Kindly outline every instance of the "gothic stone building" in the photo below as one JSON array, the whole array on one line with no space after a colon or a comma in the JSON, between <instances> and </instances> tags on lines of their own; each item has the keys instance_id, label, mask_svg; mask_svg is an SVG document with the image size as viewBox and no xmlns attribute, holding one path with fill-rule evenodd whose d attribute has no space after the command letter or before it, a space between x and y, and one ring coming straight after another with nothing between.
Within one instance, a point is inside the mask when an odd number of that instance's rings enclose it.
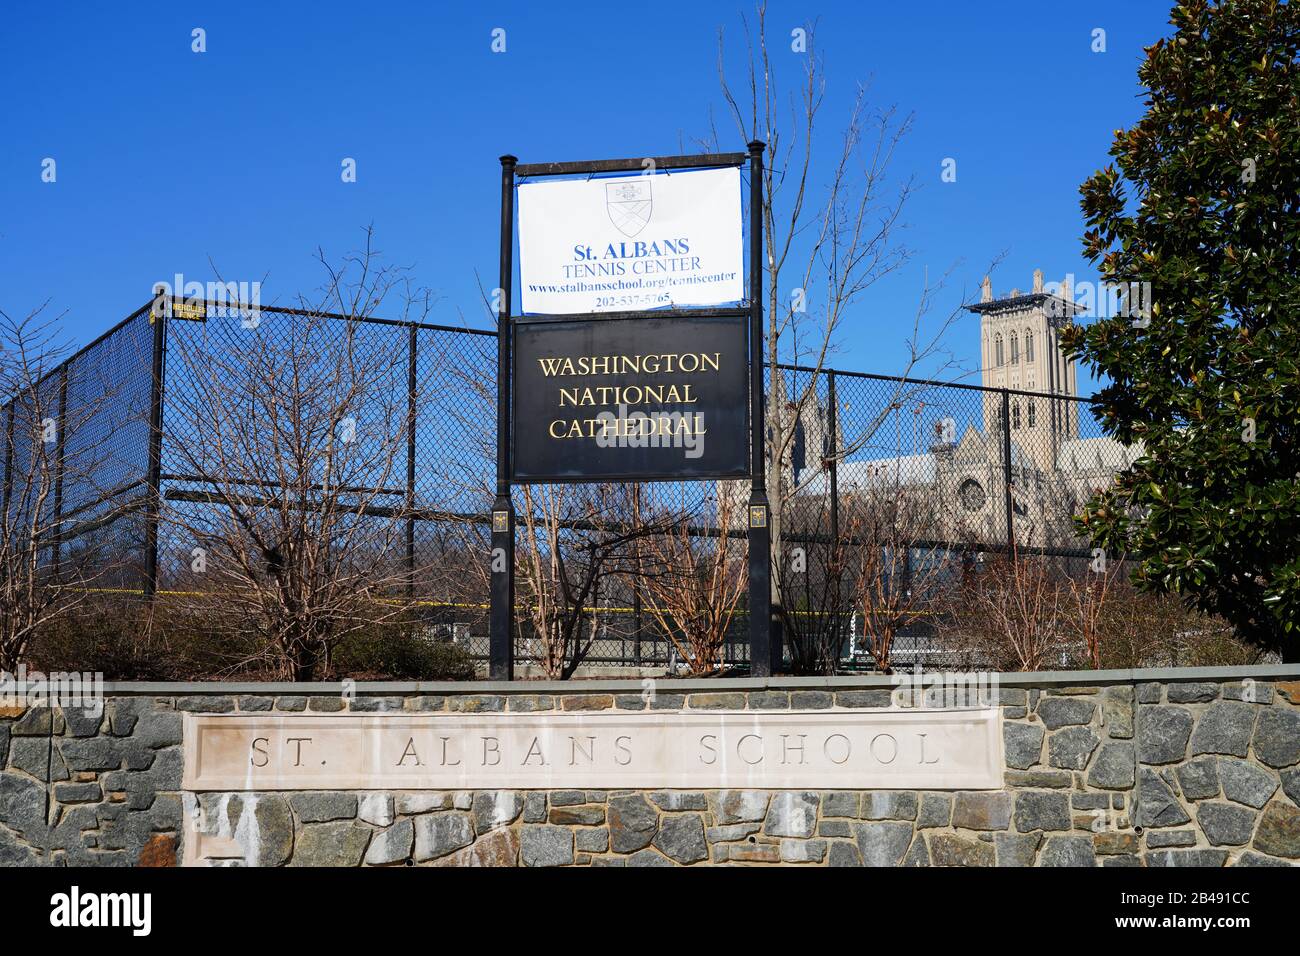
<instances>
[{"instance_id":1,"label":"gothic stone building","mask_svg":"<svg viewBox=\"0 0 1300 956\"><path fill-rule=\"evenodd\" d=\"M1007 389L1006 412L1010 422L1011 508L1016 541L1023 546L1078 548L1083 544L1074 533L1072 519L1091 495L1140 454L1140 447L1126 447L1107 437L1082 438L1078 432L1083 403L1077 401L1077 370L1060 349L1058 333L1076 311L1067 286L1058 295L1043 291L1043 275L1038 270L1029 293L1014 289L1004 297L994 297L989 279L984 280L980 302L967 307L981 320L981 384L990 389ZM980 392L982 423L969 425L961 435L949 434L935 421L936 441L922 454L852 455L839 466L838 483L841 496L904 495L928 525L917 536L940 541L1002 544L1007 538L1007 503L1002 420L1004 403L1002 391ZM830 445L826 409L809 404L795 424L796 436L783 469L788 478L798 475L796 498L827 494L828 481L816 449ZM738 482L731 493L748 494Z\"/></svg>"}]
</instances>

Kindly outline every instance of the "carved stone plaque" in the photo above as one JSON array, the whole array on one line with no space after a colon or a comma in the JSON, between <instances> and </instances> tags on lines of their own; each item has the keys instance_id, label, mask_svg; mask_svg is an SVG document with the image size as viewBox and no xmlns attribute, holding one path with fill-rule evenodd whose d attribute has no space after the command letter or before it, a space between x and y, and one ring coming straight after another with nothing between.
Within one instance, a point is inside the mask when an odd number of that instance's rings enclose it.
<instances>
[{"instance_id":1,"label":"carved stone plaque","mask_svg":"<svg viewBox=\"0 0 1300 956\"><path fill-rule=\"evenodd\" d=\"M487 714L186 714L184 724L184 788L193 791L283 790L664 789L997 789L1003 784L1003 749L999 708L940 710L845 710L810 712L689 711Z\"/></svg>"}]
</instances>

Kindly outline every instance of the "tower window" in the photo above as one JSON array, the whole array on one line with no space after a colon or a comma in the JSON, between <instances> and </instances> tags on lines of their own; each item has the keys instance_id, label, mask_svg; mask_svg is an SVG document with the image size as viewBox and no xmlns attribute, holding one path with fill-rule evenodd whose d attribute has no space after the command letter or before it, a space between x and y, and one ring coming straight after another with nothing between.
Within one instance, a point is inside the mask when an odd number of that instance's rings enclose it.
<instances>
[{"instance_id":1,"label":"tower window","mask_svg":"<svg viewBox=\"0 0 1300 956\"><path fill-rule=\"evenodd\" d=\"M1035 423L1035 406L1034 401L1030 399L1027 405L1027 423L1030 428L1034 427Z\"/></svg>"},{"instance_id":2,"label":"tower window","mask_svg":"<svg viewBox=\"0 0 1300 956\"><path fill-rule=\"evenodd\" d=\"M1025 356L1027 362L1034 362L1034 339L1032 331L1027 329L1025 332Z\"/></svg>"},{"instance_id":3,"label":"tower window","mask_svg":"<svg viewBox=\"0 0 1300 956\"><path fill-rule=\"evenodd\" d=\"M1000 333L995 336L995 366L1000 367L1004 365L1004 349L1002 336Z\"/></svg>"},{"instance_id":4,"label":"tower window","mask_svg":"<svg viewBox=\"0 0 1300 956\"><path fill-rule=\"evenodd\" d=\"M1010 352L1012 365L1018 363L1020 355L1019 350L1019 340L1017 334L1013 331L1010 335Z\"/></svg>"},{"instance_id":5,"label":"tower window","mask_svg":"<svg viewBox=\"0 0 1300 956\"><path fill-rule=\"evenodd\" d=\"M1011 412L1012 430L1018 430L1021 426L1021 415L1019 401L1012 403Z\"/></svg>"}]
</instances>

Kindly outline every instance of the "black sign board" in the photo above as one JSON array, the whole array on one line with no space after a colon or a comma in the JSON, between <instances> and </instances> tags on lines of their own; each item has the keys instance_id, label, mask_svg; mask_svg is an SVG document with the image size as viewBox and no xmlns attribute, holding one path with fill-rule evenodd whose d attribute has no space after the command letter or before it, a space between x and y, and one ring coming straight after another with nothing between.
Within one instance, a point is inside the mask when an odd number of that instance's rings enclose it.
<instances>
[{"instance_id":1,"label":"black sign board","mask_svg":"<svg viewBox=\"0 0 1300 956\"><path fill-rule=\"evenodd\" d=\"M748 316L742 315L652 315L629 318L604 318L514 323L512 410L512 480L519 483L568 481L742 478L750 475Z\"/></svg>"}]
</instances>

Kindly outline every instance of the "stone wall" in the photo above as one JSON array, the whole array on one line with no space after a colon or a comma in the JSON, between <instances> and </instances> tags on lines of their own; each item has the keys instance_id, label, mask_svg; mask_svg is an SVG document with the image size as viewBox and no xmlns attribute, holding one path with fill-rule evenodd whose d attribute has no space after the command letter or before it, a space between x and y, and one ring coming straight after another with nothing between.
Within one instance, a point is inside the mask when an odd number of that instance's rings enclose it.
<instances>
[{"instance_id":1,"label":"stone wall","mask_svg":"<svg viewBox=\"0 0 1300 956\"><path fill-rule=\"evenodd\" d=\"M1005 788L997 791L577 791L186 793L182 790L182 712L523 712L619 709L817 710L905 706L911 703L885 678L806 680L658 681L649 695L638 681L564 684L357 685L355 698L287 685L110 685L102 717L40 708L0 708L0 865L169 866L183 861L213 865L526 865L658 866L724 864L1010 866L1160 866L1295 865L1300 862L1300 671L1283 667L1055 675L1003 675L998 693L1004 724Z\"/></svg>"}]
</instances>

